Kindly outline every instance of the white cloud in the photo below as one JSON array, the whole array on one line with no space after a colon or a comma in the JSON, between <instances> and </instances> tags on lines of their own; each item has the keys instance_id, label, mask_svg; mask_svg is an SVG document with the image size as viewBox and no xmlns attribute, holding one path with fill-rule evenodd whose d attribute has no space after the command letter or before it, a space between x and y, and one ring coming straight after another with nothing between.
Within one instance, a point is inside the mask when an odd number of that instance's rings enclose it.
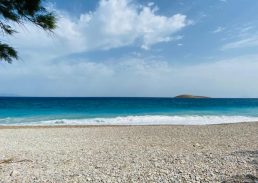
<instances>
[{"instance_id":1,"label":"white cloud","mask_svg":"<svg viewBox=\"0 0 258 183\"><path fill-rule=\"evenodd\" d=\"M240 48L253 47L257 47L258 45L258 36L251 36L253 37L243 38L239 40L235 41L234 41L227 43L222 46L222 50L226 50L231 49Z\"/></svg>"},{"instance_id":2,"label":"white cloud","mask_svg":"<svg viewBox=\"0 0 258 183\"><path fill-rule=\"evenodd\" d=\"M152 2L145 6L137 4L129 0L101 0L97 8L94 12L88 12L81 14L79 18L73 17L66 12L54 9L59 18L58 27L53 35L47 35L42 31L30 24L26 24L25 27L17 26L19 34L16 34L14 38L10 37L9 41L14 45L21 49L24 54L29 53L33 54L36 52L42 51L46 52L48 56L53 57L62 56L71 53L93 50L99 50L115 48L132 45L147 49L158 43L171 41L183 36L174 35L191 22L187 20L186 15L178 14L169 17L167 16L158 15L157 12L158 9Z\"/></svg>"},{"instance_id":3,"label":"white cloud","mask_svg":"<svg viewBox=\"0 0 258 183\"><path fill-rule=\"evenodd\" d=\"M155 3L154 2L150 2L146 5L150 6L150 7L155 5Z\"/></svg>"},{"instance_id":4,"label":"white cloud","mask_svg":"<svg viewBox=\"0 0 258 183\"><path fill-rule=\"evenodd\" d=\"M243 34L247 33L256 27L252 26L248 25L248 26L241 27L240 29L240 33Z\"/></svg>"},{"instance_id":5,"label":"white cloud","mask_svg":"<svg viewBox=\"0 0 258 183\"><path fill-rule=\"evenodd\" d=\"M215 34L218 33L219 33L225 30L225 28L220 26L218 27L214 30L211 32Z\"/></svg>"},{"instance_id":6,"label":"white cloud","mask_svg":"<svg viewBox=\"0 0 258 183\"><path fill-rule=\"evenodd\" d=\"M253 23L249 23L244 25L235 27L234 29L228 31L227 34L223 40L227 42L223 44L225 45L222 45L221 50L225 51L226 50L232 49L245 48L258 47L258 32L256 31L256 27Z\"/></svg>"},{"instance_id":7,"label":"white cloud","mask_svg":"<svg viewBox=\"0 0 258 183\"><path fill-rule=\"evenodd\" d=\"M173 40L174 38L172 35L188 25L188 22L185 15L180 14L176 14L170 17L165 16L157 15L157 9L153 3L147 6L133 4L128 0L101 0L98 7L96 11L91 14L91 18L86 27L83 27L81 31L89 36L85 36L86 42L95 43L90 47L95 48L106 49L123 46L131 45L137 43L143 48L147 49L151 46L160 42L165 42Z\"/></svg>"}]
</instances>

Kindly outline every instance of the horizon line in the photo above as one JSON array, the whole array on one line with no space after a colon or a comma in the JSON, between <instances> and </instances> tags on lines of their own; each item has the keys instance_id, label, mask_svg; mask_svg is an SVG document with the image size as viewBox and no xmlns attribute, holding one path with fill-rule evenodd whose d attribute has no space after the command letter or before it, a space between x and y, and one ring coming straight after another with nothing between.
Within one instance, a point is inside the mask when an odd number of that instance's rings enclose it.
<instances>
[{"instance_id":1,"label":"horizon line","mask_svg":"<svg viewBox=\"0 0 258 183\"><path fill-rule=\"evenodd\" d=\"M170 98L172 99L177 97L175 96L142 96L1 96L0 94L0 98ZM210 97L208 98L176 98L179 99L258 99L258 97Z\"/></svg>"}]
</instances>

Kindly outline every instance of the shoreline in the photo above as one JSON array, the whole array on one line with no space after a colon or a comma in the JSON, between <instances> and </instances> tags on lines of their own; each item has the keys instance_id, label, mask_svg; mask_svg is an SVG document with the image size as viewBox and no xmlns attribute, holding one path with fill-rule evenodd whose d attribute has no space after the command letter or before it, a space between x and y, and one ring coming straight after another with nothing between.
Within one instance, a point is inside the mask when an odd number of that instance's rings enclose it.
<instances>
[{"instance_id":1,"label":"shoreline","mask_svg":"<svg viewBox=\"0 0 258 183\"><path fill-rule=\"evenodd\" d=\"M77 124L79 125L69 124L63 125L55 124L49 125L50 124L43 125L45 124L39 125L41 124L31 125L1 125L0 123L0 130L3 129L23 129L30 128L28 129L52 128L93 128L97 127L101 128L112 127L140 127L149 126L153 127L157 126L157 127L161 126L174 127L186 126L193 127L212 126L215 126L220 125L218 126L231 125L244 124L253 123L257 123L258 125L258 121L250 121L246 122L242 122L226 123L210 124L194 125L184 124L186 125L180 124L145 124L141 124L137 125L133 124L132 125L128 124L122 125L124 124L112 124L108 125L108 124L103 125L99 124L100 125L92 124L94 125L88 124Z\"/></svg>"}]
</instances>

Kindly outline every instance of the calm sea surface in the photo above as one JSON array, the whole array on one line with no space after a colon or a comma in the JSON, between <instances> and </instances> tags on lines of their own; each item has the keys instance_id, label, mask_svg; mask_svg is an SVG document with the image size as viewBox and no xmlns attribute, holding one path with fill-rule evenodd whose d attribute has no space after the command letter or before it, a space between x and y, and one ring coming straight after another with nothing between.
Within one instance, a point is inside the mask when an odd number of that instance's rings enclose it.
<instances>
[{"instance_id":1,"label":"calm sea surface","mask_svg":"<svg viewBox=\"0 0 258 183\"><path fill-rule=\"evenodd\" d=\"M0 125L39 125L79 124L97 124L101 125L114 124L133 124L137 125L152 124L213 124L224 123L258 121L258 99L186 99L164 98L48 98L16 97L0 97Z\"/></svg>"}]
</instances>

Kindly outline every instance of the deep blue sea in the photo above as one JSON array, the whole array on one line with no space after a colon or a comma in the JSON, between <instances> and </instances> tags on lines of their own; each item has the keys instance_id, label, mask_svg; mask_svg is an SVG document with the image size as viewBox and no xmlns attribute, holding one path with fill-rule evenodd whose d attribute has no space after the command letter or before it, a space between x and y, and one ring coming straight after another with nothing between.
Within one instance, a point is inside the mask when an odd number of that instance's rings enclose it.
<instances>
[{"instance_id":1,"label":"deep blue sea","mask_svg":"<svg viewBox=\"0 0 258 183\"><path fill-rule=\"evenodd\" d=\"M181 124L188 125L229 123L258 121L258 99L190 99L168 98L44 98L22 97L0 97L0 125L85 125L110 125L114 124L123 125L144 125L151 124L155 125L162 124Z\"/></svg>"}]
</instances>

